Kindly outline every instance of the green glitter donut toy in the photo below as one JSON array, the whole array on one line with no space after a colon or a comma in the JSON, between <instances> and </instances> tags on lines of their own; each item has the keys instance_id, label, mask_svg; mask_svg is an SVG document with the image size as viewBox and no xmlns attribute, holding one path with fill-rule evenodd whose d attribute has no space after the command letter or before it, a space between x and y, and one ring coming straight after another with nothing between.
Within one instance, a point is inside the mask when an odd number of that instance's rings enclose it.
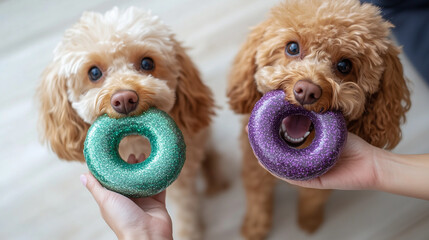
<instances>
[{"instance_id":1,"label":"green glitter donut toy","mask_svg":"<svg viewBox=\"0 0 429 240\"><path fill-rule=\"evenodd\" d=\"M87 135L84 145L84 155L89 169L96 179L106 188L130 197L142 197L151 196L160 193L172 183L178 176L184 164L186 149L182 133L170 116L164 112L155 108L150 108L139 116L126 117L118 119L110 118L106 115L100 116L89 129ZM120 141L125 137L130 135L141 135L147 137L151 145L151 152L149 157L145 161L135 164L130 164L122 160L119 154L118 149Z\"/></svg>"}]
</instances>

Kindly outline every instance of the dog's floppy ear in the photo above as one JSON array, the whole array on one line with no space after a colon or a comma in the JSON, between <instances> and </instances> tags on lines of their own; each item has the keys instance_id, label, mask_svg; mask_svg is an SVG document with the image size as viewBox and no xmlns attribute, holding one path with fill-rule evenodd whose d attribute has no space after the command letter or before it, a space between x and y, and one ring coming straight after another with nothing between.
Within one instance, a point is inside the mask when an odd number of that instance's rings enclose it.
<instances>
[{"instance_id":1,"label":"dog's floppy ear","mask_svg":"<svg viewBox=\"0 0 429 240\"><path fill-rule=\"evenodd\" d=\"M176 92L176 99L175 104L170 113L180 127L180 128L192 133L196 133L201 129L208 126L211 122L211 118L214 114L214 102L212 93L208 87L201 80L198 71L180 43L175 40L176 59L180 65L180 70Z\"/></svg>"},{"instance_id":2,"label":"dog's floppy ear","mask_svg":"<svg viewBox=\"0 0 429 240\"><path fill-rule=\"evenodd\" d=\"M59 69L55 63L51 63L43 72L41 82L38 88L37 94L40 100L39 117L39 125L41 129L42 137L43 141L47 141L52 149L61 159L72 160L85 161L83 154L83 148L84 142L89 125L84 122L76 113L68 100L67 93L66 78L59 75Z\"/></svg>"},{"instance_id":3,"label":"dog's floppy ear","mask_svg":"<svg viewBox=\"0 0 429 240\"><path fill-rule=\"evenodd\" d=\"M265 30L269 23L266 21L253 28L246 41L235 58L229 77L227 92L227 96L229 99L229 103L233 111L237 113L244 114L251 112L255 104L263 95L258 91L254 77L257 69L256 61L255 56L256 58L257 49L261 42Z\"/></svg>"},{"instance_id":4,"label":"dog's floppy ear","mask_svg":"<svg viewBox=\"0 0 429 240\"><path fill-rule=\"evenodd\" d=\"M369 98L366 107L366 111L360 119L353 121L349 124L349 130L355 133L373 145L379 147L388 149L392 149L398 144L401 139L402 135L400 127L401 123L405 122L405 114L409 109L411 104L410 99L410 93L407 85L407 81L403 75L403 69L398 56L400 52L398 48L393 43L389 43L388 49L383 58L386 66L385 70L380 80L379 90Z\"/></svg>"}]
</instances>

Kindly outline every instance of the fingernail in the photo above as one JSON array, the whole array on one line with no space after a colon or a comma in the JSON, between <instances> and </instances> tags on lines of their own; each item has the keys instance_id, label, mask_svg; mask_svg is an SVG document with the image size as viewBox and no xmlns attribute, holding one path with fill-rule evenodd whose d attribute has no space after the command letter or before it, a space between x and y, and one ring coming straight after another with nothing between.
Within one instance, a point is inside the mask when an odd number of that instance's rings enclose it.
<instances>
[{"instance_id":1,"label":"fingernail","mask_svg":"<svg viewBox=\"0 0 429 240\"><path fill-rule=\"evenodd\" d=\"M82 174L81 176L80 174L80 180L83 185L86 186L87 182L87 177L86 176Z\"/></svg>"}]
</instances>

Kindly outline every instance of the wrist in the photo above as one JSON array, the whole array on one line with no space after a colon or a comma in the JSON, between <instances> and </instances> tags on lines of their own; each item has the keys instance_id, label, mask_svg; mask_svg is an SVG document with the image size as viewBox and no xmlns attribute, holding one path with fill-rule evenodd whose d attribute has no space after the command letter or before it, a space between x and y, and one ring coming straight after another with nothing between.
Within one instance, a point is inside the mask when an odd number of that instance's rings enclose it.
<instances>
[{"instance_id":1,"label":"wrist","mask_svg":"<svg viewBox=\"0 0 429 240\"><path fill-rule=\"evenodd\" d=\"M429 155L406 155L396 154L382 150L383 151L382 155L377 158L378 170L377 184L375 186L375 190L377 190L411 197L420 198L429 200L429 174L427 173L429 169Z\"/></svg>"},{"instance_id":2,"label":"wrist","mask_svg":"<svg viewBox=\"0 0 429 240\"><path fill-rule=\"evenodd\" d=\"M391 180L392 163L390 162L393 155L391 152L381 149L377 148L374 153L373 162L374 160L374 172L375 178L374 183L372 188L373 190L386 191L387 181L388 183L390 178Z\"/></svg>"},{"instance_id":3,"label":"wrist","mask_svg":"<svg viewBox=\"0 0 429 240\"><path fill-rule=\"evenodd\" d=\"M132 230L130 231L125 231L120 234L117 234L118 240L171 240L173 239L171 235L161 233L157 233L151 232L147 230L140 230L142 231L136 230Z\"/></svg>"},{"instance_id":4,"label":"wrist","mask_svg":"<svg viewBox=\"0 0 429 240\"><path fill-rule=\"evenodd\" d=\"M134 230L129 231L127 230L123 230L120 232L115 232L117 236L118 240L134 240L145 239L149 239L149 237L146 232L141 232Z\"/></svg>"}]
</instances>

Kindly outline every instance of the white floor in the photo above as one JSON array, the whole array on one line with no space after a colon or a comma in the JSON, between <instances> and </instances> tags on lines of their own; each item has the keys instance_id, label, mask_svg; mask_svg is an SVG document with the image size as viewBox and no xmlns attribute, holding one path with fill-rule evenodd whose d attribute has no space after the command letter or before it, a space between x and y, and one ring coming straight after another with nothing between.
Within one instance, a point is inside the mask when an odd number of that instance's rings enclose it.
<instances>
[{"instance_id":1,"label":"white floor","mask_svg":"<svg viewBox=\"0 0 429 240\"><path fill-rule=\"evenodd\" d=\"M214 91L219 109L213 126L215 134L213 139L222 155L221 160L233 184L229 190L212 199L204 199L204 220L207 227L206 239L240 239L239 229L244 211L244 193L239 176L240 155L237 140L240 119L227 108L225 94L226 78L233 57L244 40L249 27L261 21L277 0L222 0L212 1L204 0L124 1L102 0L85 1L23 0L2 0L0 4L0 186L0 239L78 239L82 240L115 239L114 235L102 219L94 201L80 183L79 175L87 171L86 165L61 161L44 146L39 144L36 128L36 112L34 94L40 73L52 58L52 50L60 39L64 30L73 24L84 10L105 11L116 5L123 7L133 5L150 9L172 27L179 37L190 49L189 53L200 69L204 79ZM276 190L274 226L269 239L429 239L429 202L385 193L369 191L335 191L326 208L326 221L317 233L310 236L301 231L295 222L297 192L288 184L279 184ZM429 152L429 142L426 135L429 131L429 89L416 74L404 58L406 74L413 82L412 108L408 115L408 122L403 126L404 138L395 151L402 153L420 153Z\"/></svg>"}]
</instances>

